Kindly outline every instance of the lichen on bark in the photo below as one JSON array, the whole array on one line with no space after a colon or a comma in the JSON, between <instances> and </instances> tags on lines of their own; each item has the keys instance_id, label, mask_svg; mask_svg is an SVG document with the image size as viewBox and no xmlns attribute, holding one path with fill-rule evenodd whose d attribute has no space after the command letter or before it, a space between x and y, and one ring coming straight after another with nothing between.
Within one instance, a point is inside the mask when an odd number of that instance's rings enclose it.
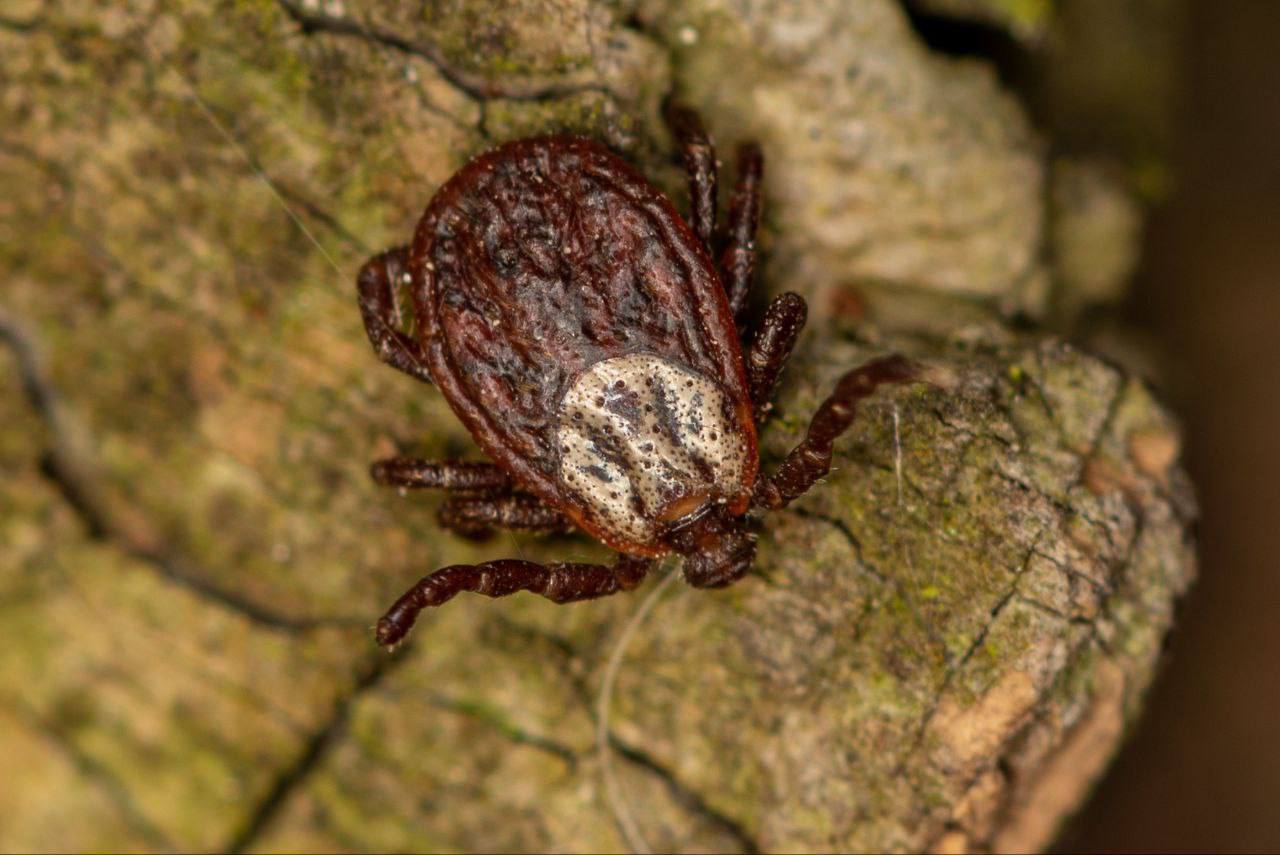
<instances>
[{"instance_id":1,"label":"lichen on bark","mask_svg":"<svg viewBox=\"0 0 1280 855\"><path fill-rule=\"evenodd\" d=\"M4 848L149 849L884 849L1042 846L1103 766L1150 680L1175 601L1192 577L1190 490L1176 463L1178 426L1137 378L1055 339L1008 331L1005 313L1050 314L1054 239L1084 253L1089 231L1049 232L1044 145L985 65L930 54L889 0L795 4L550 2L344 5L293 0L158 4L28 4L0 20L5 86L0 96L0 335L6 384L0 387L0 746L16 774L0 785ZM440 564L514 554L540 559L602 557L585 539L502 538L480 546L443 535L432 521L437 498L387 495L368 483L366 462L397 450L436 457L475 453L437 393L381 368L367 348L352 296L351 275L368 253L405 237L432 191L471 155L500 140L565 128L602 138L683 199L660 109L672 91L704 110L723 147L757 136L769 156L762 291L799 290L812 300L812 321L764 442L767 465L784 452L841 370L892 349L929 361L948 382L889 391L870 403L839 447L834 474L792 509L765 519L757 571L723 593L667 587L622 649L623 630L658 580L636 594L562 609L526 596L496 603L465 597L433 615L394 659L372 648L368 624L409 581ZM598 745L600 691L613 657L617 666L603 755Z\"/></svg>"}]
</instances>

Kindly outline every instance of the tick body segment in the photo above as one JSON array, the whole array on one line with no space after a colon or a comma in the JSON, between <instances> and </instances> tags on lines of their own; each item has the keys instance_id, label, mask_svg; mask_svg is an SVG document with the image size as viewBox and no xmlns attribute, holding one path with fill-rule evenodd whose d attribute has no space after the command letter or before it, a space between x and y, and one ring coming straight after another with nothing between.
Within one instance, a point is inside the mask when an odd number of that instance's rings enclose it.
<instances>
[{"instance_id":1,"label":"tick body segment","mask_svg":"<svg viewBox=\"0 0 1280 855\"><path fill-rule=\"evenodd\" d=\"M711 503L743 507L749 499L755 460L752 421L738 419L739 409L724 386L673 361L647 353L634 353L599 361L578 375L560 403L558 438L560 459L559 484L574 507L584 509L576 518L612 546L627 551L662 551L666 526Z\"/></svg>"},{"instance_id":2,"label":"tick body segment","mask_svg":"<svg viewBox=\"0 0 1280 855\"><path fill-rule=\"evenodd\" d=\"M392 646L405 636L421 608L439 605L464 590L497 597L528 589L560 603L598 597L637 586L654 558L675 552L685 556L685 579L699 588L727 585L749 570L755 549L747 513L752 506L781 508L829 470L831 441L848 427L856 402L882 383L915 380L916 366L893 356L846 375L776 477L759 479L756 427L805 319L805 302L793 293L774 299L744 358L736 314L744 304L755 261L754 234L760 211L761 157L753 144L739 150L739 180L722 245L715 245L715 155L695 113L677 108L670 114L688 166L695 228L685 224L668 200L616 155L592 140L563 136L515 141L476 158L445 184L427 207L410 246L386 251L367 262L358 279L359 302L369 337L381 361L436 386L494 464L391 459L373 465L379 483L447 490L440 522L465 536L482 537L495 527L535 530L582 529L621 553L613 566L502 561L447 567L426 577L400 599L378 624L378 642ZM401 306L400 287L407 286L412 312Z\"/></svg>"}]
</instances>

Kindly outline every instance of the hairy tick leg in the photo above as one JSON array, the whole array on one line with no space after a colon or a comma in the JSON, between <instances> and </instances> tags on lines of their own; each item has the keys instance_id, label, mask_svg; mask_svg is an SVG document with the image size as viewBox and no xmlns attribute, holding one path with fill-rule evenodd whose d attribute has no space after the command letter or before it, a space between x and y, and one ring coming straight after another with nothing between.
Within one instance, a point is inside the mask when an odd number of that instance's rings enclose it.
<instances>
[{"instance_id":1,"label":"hairy tick leg","mask_svg":"<svg viewBox=\"0 0 1280 855\"><path fill-rule=\"evenodd\" d=\"M459 496L479 497L509 493L514 485L507 473L495 464L484 462L458 461L431 461L402 457L397 457L375 461L369 469L374 481L380 485L412 489L440 489Z\"/></svg>"},{"instance_id":2,"label":"hairy tick leg","mask_svg":"<svg viewBox=\"0 0 1280 855\"><path fill-rule=\"evenodd\" d=\"M690 195L690 224L696 236L709 253L713 253L712 240L716 222L717 188L717 165L714 147L706 133L700 117L696 111L679 105L669 105L666 111L666 118L677 141L687 175Z\"/></svg>"},{"instance_id":3,"label":"hairy tick leg","mask_svg":"<svg viewBox=\"0 0 1280 855\"><path fill-rule=\"evenodd\" d=\"M857 404L870 395L881 385L909 383L924 379L922 366L898 355L893 355L872 361L843 375L837 383L834 391L819 407L811 421L804 440L794 448L772 476L758 483L754 499L755 506L773 509L782 508L804 493L830 470L834 440L848 429L855 416Z\"/></svg>"},{"instance_id":4,"label":"hairy tick leg","mask_svg":"<svg viewBox=\"0 0 1280 855\"><path fill-rule=\"evenodd\" d=\"M523 590L531 591L557 603L565 603L602 597L636 587L644 577L652 563L651 559L620 554L612 565L559 563L547 565L512 559L493 561L475 565L453 565L437 571L425 577L398 599L376 625L376 639L381 646L393 647L405 638L423 609L442 605L459 593L468 591L495 598L510 595Z\"/></svg>"},{"instance_id":5,"label":"hairy tick leg","mask_svg":"<svg viewBox=\"0 0 1280 855\"><path fill-rule=\"evenodd\" d=\"M769 410L773 392L807 318L807 307L804 299L797 294L789 292L778 296L769 305L759 327L755 332L746 356L746 365L749 391L757 424L763 421Z\"/></svg>"},{"instance_id":6,"label":"hairy tick leg","mask_svg":"<svg viewBox=\"0 0 1280 855\"><path fill-rule=\"evenodd\" d=\"M762 208L762 191L763 157L760 147L755 143L745 143L739 146L737 154L737 177L728 220L728 241L720 260L720 271L728 296L731 309L735 316L740 313L746 302L753 278L756 262L755 240Z\"/></svg>"},{"instance_id":7,"label":"hairy tick leg","mask_svg":"<svg viewBox=\"0 0 1280 855\"><path fill-rule=\"evenodd\" d=\"M395 293L407 275L408 247L396 247L376 255L364 264L357 277L358 302L368 337L378 358L386 364L427 383L433 382L428 370L425 354L417 340L402 331L404 319Z\"/></svg>"},{"instance_id":8,"label":"hairy tick leg","mask_svg":"<svg viewBox=\"0 0 1280 855\"><path fill-rule=\"evenodd\" d=\"M437 522L440 527L450 531L460 537L473 542L482 543L491 540L496 534L495 529L483 523L474 523L464 519L459 519L452 516L451 502L447 501L437 510Z\"/></svg>"},{"instance_id":9,"label":"hairy tick leg","mask_svg":"<svg viewBox=\"0 0 1280 855\"><path fill-rule=\"evenodd\" d=\"M571 531L573 526L569 519L536 496L524 494L470 498L451 498L440 508L439 521L444 527L470 536L496 528L510 530L542 532L546 533Z\"/></svg>"}]
</instances>

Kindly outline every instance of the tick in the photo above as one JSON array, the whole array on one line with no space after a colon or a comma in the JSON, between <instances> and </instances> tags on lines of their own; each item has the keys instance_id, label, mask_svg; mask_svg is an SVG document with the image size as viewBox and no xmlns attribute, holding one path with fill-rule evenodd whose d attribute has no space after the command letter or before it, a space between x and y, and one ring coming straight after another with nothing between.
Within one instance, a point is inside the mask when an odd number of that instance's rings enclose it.
<instances>
[{"instance_id":1,"label":"tick","mask_svg":"<svg viewBox=\"0 0 1280 855\"><path fill-rule=\"evenodd\" d=\"M851 425L857 403L881 384L918 380L919 367L898 355L878 359L844 375L813 417L804 439L769 476L760 475L757 436L777 381L806 319L806 302L793 292L774 298L752 334L739 323L755 268L763 162L759 146L745 143L737 152L737 181L724 234L716 234L716 155L697 114L677 107L668 112L688 176L691 216L686 223L669 200L619 157L598 142L568 135L512 141L472 160L436 192L408 244L370 258L358 275L358 299L366 331L380 360L437 388L492 462L429 461L397 457L373 463L372 476L381 485L445 490L440 523L464 536L482 537L495 528L541 531L582 530L618 552L613 564L538 563L510 559L444 567L418 581L376 624L377 642L392 647L405 637L422 609L441 605L464 590L499 598L526 589L561 604L635 589L656 559L674 552L684 557L683 578L695 588L721 588L745 575L757 549L752 512L783 508L830 471L833 441Z\"/></svg>"}]
</instances>

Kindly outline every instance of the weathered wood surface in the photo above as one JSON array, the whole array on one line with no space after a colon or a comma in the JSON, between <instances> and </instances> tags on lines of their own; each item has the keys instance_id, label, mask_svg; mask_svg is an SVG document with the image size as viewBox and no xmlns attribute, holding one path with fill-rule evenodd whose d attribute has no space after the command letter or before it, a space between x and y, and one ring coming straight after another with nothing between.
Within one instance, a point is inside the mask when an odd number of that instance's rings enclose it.
<instances>
[{"instance_id":1,"label":"weathered wood surface","mask_svg":"<svg viewBox=\"0 0 1280 855\"><path fill-rule=\"evenodd\" d=\"M0 19L0 341L0 585L0 847L7 849L896 849L1042 846L1104 765L1151 678L1176 599L1193 577L1190 490L1176 463L1178 426L1137 379L1055 339L1008 332L1003 315L1047 316L1074 280L1106 295L1126 266L1057 275L1052 259L1087 259L1099 229L1050 229L1044 214L1052 170L1020 110L983 64L930 55L892 3L638 3L458 0L422 7L264 1L211 4L13 4ZM634 595L564 609L522 596L500 603L463 597L422 624L408 648L389 658L371 645L371 620L410 580L444 562L517 554L540 558L601 556L583 539L504 538L478 546L443 535L433 523L434 498L379 492L366 477L367 460L392 452L467 455L471 447L436 393L376 364L361 331L350 280L366 254L406 235L432 190L471 155L496 141L559 127L596 134L627 154L676 194L682 189L657 115L672 88L705 111L721 144L757 136L768 156L765 290L799 289L813 300L813 323L764 446L775 461L841 369L894 348L946 367L950 389L911 388L878 396L839 448L838 469L819 490L764 525L758 573L726 592L698 593L655 579ZM611 682L609 721L600 726L601 687Z\"/></svg>"}]
</instances>

